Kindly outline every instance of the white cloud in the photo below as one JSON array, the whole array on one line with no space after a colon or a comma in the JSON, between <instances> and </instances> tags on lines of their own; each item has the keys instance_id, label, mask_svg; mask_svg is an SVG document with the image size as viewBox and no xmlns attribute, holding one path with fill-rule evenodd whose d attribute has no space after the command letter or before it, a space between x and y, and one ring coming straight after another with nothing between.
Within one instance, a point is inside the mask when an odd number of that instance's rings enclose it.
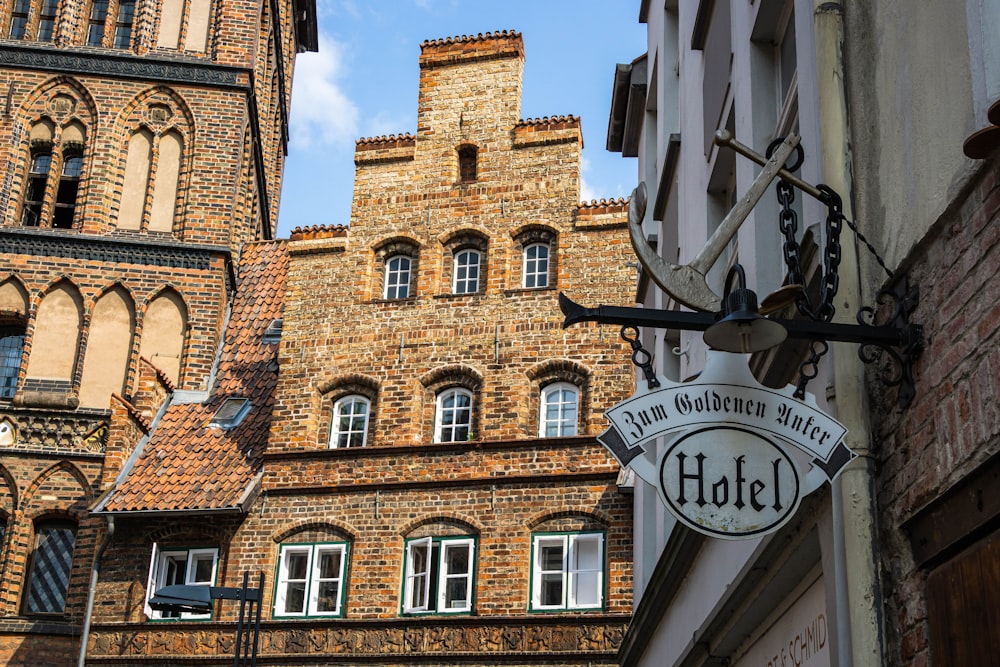
<instances>
[{"instance_id":1,"label":"white cloud","mask_svg":"<svg viewBox=\"0 0 1000 667\"><path fill-rule=\"evenodd\" d=\"M352 142L358 138L358 107L341 89L338 82L343 73L344 53L343 46L329 36L321 34L319 41L319 52L299 54L296 59L290 119L290 132L292 146L297 149L318 148Z\"/></svg>"}]
</instances>

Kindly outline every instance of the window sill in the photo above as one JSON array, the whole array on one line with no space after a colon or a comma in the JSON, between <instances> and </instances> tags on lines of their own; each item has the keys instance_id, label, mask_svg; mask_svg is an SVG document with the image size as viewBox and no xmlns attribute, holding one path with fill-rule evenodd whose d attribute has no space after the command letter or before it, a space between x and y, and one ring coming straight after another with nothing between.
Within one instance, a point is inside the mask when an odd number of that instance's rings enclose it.
<instances>
[{"instance_id":1,"label":"window sill","mask_svg":"<svg viewBox=\"0 0 1000 667\"><path fill-rule=\"evenodd\" d=\"M547 287L531 288L517 288L504 290L504 295L508 297L512 297L543 293L555 292L557 288L554 286L545 286Z\"/></svg>"},{"instance_id":2,"label":"window sill","mask_svg":"<svg viewBox=\"0 0 1000 667\"><path fill-rule=\"evenodd\" d=\"M392 299L382 298L371 299L366 303L375 305L398 306L407 306L416 304L417 300L417 296L408 296L410 297Z\"/></svg>"},{"instance_id":3,"label":"window sill","mask_svg":"<svg viewBox=\"0 0 1000 667\"><path fill-rule=\"evenodd\" d=\"M434 296L433 299L450 300L458 300L479 297L483 296L483 292L476 292L472 293L462 293L458 294L452 293L439 294Z\"/></svg>"}]
</instances>

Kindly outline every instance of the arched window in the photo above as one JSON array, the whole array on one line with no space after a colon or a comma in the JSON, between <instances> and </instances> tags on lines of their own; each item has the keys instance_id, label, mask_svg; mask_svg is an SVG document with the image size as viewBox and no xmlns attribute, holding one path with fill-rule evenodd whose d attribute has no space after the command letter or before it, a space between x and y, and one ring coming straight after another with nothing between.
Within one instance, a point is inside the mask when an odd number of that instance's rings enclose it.
<instances>
[{"instance_id":1,"label":"arched window","mask_svg":"<svg viewBox=\"0 0 1000 667\"><path fill-rule=\"evenodd\" d=\"M58 614L64 611L75 544L76 525L72 522L61 520L52 520L36 523L35 542L30 563L24 601L24 614Z\"/></svg>"},{"instance_id":2,"label":"arched window","mask_svg":"<svg viewBox=\"0 0 1000 667\"><path fill-rule=\"evenodd\" d=\"M63 119L58 124L49 118L43 118L31 124L30 135L31 150L27 176L25 180L22 201L21 222L23 226L51 227L59 229L72 229L78 201L84 166L84 152L87 132L85 124L76 118L65 119L70 113L75 115L75 111L85 111L73 96L59 93L53 97L47 108L58 118ZM58 174L58 182L51 183L50 175Z\"/></svg>"},{"instance_id":3,"label":"arched window","mask_svg":"<svg viewBox=\"0 0 1000 667\"><path fill-rule=\"evenodd\" d=\"M32 151L31 160L25 192L22 216L22 225L27 226L40 226L42 217L45 195L47 189L48 177L52 161L51 147L49 146Z\"/></svg>"},{"instance_id":4,"label":"arched window","mask_svg":"<svg viewBox=\"0 0 1000 667\"><path fill-rule=\"evenodd\" d=\"M370 406L370 400L364 396L354 394L343 397L335 402L331 427L329 444L331 448L364 447L367 443L367 433L369 424Z\"/></svg>"},{"instance_id":5,"label":"arched window","mask_svg":"<svg viewBox=\"0 0 1000 667\"><path fill-rule=\"evenodd\" d=\"M574 385L564 382L547 385L542 391L540 403L539 437L557 437L578 435L578 417L579 389Z\"/></svg>"},{"instance_id":6,"label":"arched window","mask_svg":"<svg viewBox=\"0 0 1000 667\"><path fill-rule=\"evenodd\" d=\"M64 157L61 175L54 206L52 226L55 228L66 229L72 228L84 158L80 155L69 155Z\"/></svg>"},{"instance_id":7,"label":"arched window","mask_svg":"<svg viewBox=\"0 0 1000 667\"><path fill-rule=\"evenodd\" d=\"M455 252L453 267L453 294L473 294L480 291L480 276L481 254L477 249L466 249Z\"/></svg>"},{"instance_id":8,"label":"arched window","mask_svg":"<svg viewBox=\"0 0 1000 667\"><path fill-rule=\"evenodd\" d=\"M549 245L545 243L534 243L524 247L523 266L523 273L522 288L543 288L549 285Z\"/></svg>"},{"instance_id":9,"label":"arched window","mask_svg":"<svg viewBox=\"0 0 1000 667\"><path fill-rule=\"evenodd\" d=\"M472 436L473 397L472 392L466 389L457 387L444 390L437 395L436 404L434 442L458 442L470 440Z\"/></svg>"},{"instance_id":10,"label":"arched window","mask_svg":"<svg viewBox=\"0 0 1000 667\"><path fill-rule=\"evenodd\" d=\"M385 281L383 293L383 299L401 299L409 297L410 291L412 259L405 255L396 255L387 259L385 263Z\"/></svg>"}]
</instances>

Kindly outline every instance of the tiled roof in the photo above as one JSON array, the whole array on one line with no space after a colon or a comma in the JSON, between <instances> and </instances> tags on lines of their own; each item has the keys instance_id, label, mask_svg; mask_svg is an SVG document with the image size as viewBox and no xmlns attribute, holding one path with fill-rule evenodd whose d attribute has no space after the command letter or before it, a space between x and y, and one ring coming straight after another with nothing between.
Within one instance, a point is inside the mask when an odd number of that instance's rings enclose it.
<instances>
[{"instance_id":1,"label":"tiled roof","mask_svg":"<svg viewBox=\"0 0 1000 667\"><path fill-rule=\"evenodd\" d=\"M171 405L156 424L149 440L125 478L99 510L109 512L214 510L239 509L252 495L261 456L266 446L277 379L277 345L263 342L264 333L273 320L282 317L287 273L286 242L251 243L243 249L239 271L239 286L233 303L215 383L206 402ZM244 419L230 431L208 425L225 398L242 397L250 400L252 407Z\"/></svg>"}]
</instances>

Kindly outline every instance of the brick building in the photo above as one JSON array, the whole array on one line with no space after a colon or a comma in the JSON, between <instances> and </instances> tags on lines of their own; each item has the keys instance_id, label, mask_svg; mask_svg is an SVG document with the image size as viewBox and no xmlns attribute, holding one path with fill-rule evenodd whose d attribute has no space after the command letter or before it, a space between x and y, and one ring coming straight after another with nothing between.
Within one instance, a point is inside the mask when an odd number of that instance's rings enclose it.
<instances>
[{"instance_id":1,"label":"brick building","mask_svg":"<svg viewBox=\"0 0 1000 667\"><path fill-rule=\"evenodd\" d=\"M721 219L750 188L758 166L713 139L720 130L760 152L777 137L799 134L804 150L797 175L810 184L826 184L842 195L845 224L838 239L822 204L797 187L785 211L771 189L752 210L708 279L718 293L726 263L742 263L750 285L763 297L785 283L804 282L819 296L819 282L839 271L834 322L853 325L875 312L881 324L905 317L922 328L923 349L908 369L890 354L850 343L832 343L811 383L820 405L848 426L847 444L859 455L832 484L814 489L789 523L770 535L736 543L704 537L672 518L650 484L636 483L636 612L618 655L622 667L653 665L947 666L996 664L1000 649L1000 412L997 408L1000 391L1000 66L995 37L1000 31L1000 4L986 0L959 0L945 4L882 0L859 2L808 0L631 2L649 32L633 63L618 65L608 147L639 158L639 177L651 193L644 223L665 260L692 263ZM691 377L706 363L700 332L653 332L643 332L663 374L673 379ZM759 381L772 387L795 382L809 351L792 337L779 346L753 354L750 363ZM794 271L783 231L791 209L798 216L801 271ZM642 296L646 307L674 308L668 292L650 284ZM675 345L687 353L672 365L664 347ZM802 317L793 307L780 317Z\"/></svg>"},{"instance_id":2,"label":"brick building","mask_svg":"<svg viewBox=\"0 0 1000 667\"><path fill-rule=\"evenodd\" d=\"M523 120L519 116L524 51L520 34L506 32L423 43L417 133L359 140L351 226L299 228L288 241L269 240L276 195L235 215L229 207L244 201L236 184L217 194L212 179L221 173L254 174L257 161L217 166L208 153L177 177L209 188L197 202L185 200L184 219L198 211L208 238L166 240L153 224L157 188L146 196L139 230L108 229L101 240L192 251L219 262L215 274L193 277L216 306L199 342L192 307L186 302L188 336L178 374L142 346L128 362L128 384L94 420L105 428L52 453L27 452L9 466L7 502L15 503L29 461L49 461L44 493L63 500L57 531L78 518L65 614L57 615L66 657L82 631L89 665L219 663L231 660L238 605L218 603L208 616L156 611L146 603L155 588L175 583L239 586L245 572L266 575L260 663L286 665L327 663L612 664L631 608L631 501L618 484L619 467L596 441L605 408L631 393L632 368L617 329L593 326L562 330L557 294L610 303L630 302L635 271L625 228L627 201L579 202L581 122L572 115ZM32 649L24 634L54 631L16 606L23 595L11 591L10 616L23 627L10 637L8 664L28 664ZM10 511L21 542L6 541L5 558L23 558L40 512ZM73 494L55 488L80 479L87 463L86 491ZM69 232L15 228L8 233L64 238ZM128 141L120 178L128 186L132 145ZM147 259L136 279L155 279L155 263ZM264 163L270 180L280 175L280 156ZM11 415L31 376L20 373ZM192 288L179 277L174 292L187 297ZM92 612L81 631L90 581ZM217 131L243 137L223 118ZM127 270L123 257L110 254L114 270ZM62 410L77 416L86 408L66 403ZM205 102L216 114L230 106ZM17 580L5 565L4 582ZM293 44L310 45L300 33Z\"/></svg>"},{"instance_id":3,"label":"brick building","mask_svg":"<svg viewBox=\"0 0 1000 667\"><path fill-rule=\"evenodd\" d=\"M295 52L317 48L313 0L282 2L19 0L0 3L0 78L6 100L0 122L0 376L0 664L70 664L76 657L86 612L95 551L106 533L105 522L87 513L129 456L117 409L141 432L159 405L142 398L156 385L175 394L208 390L238 272L235 257L244 243L274 235L284 156L291 77ZM140 414L135 406L146 405L152 412Z\"/></svg>"}]
</instances>

